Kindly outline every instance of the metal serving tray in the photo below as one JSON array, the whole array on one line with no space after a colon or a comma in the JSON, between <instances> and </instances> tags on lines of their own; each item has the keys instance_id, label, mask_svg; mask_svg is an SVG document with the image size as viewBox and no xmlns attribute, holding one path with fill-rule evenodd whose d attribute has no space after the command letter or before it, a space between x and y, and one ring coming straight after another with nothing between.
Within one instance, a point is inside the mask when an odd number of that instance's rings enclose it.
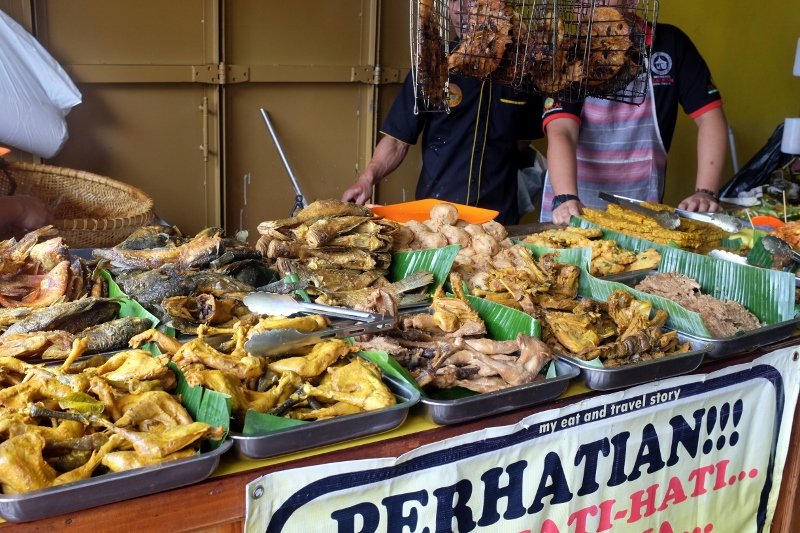
<instances>
[{"instance_id":1,"label":"metal serving tray","mask_svg":"<svg viewBox=\"0 0 800 533\"><path fill-rule=\"evenodd\" d=\"M708 343L698 340L689 338L679 333L678 335L680 342L687 342L691 344L692 350L685 353L666 356L659 359L612 368L601 368L593 366L582 360L571 356L559 355L560 359L578 369L587 387L593 390L603 391L629 387L691 372L699 367L705 355L712 348Z\"/></svg>"},{"instance_id":2,"label":"metal serving tray","mask_svg":"<svg viewBox=\"0 0 800 533\"><path fill-rule=\"evenodd\" d=\"M383 374L383 380L395 395L399 403L387 408L333 418L292 427L257 436L246 436L234 433L230 434L239 458L248 459L267 458L349 440L359 437L376 434L394 429L403 423L411 407L420 401L420 392L410 384Z\"/></svg>"},{"instance_id":3,"label":"metal serving tray","mask_svg":"<svg viewBox=\"0 0 800 533\"><path fill-rule=\"evenodd\" d=\"M710 359L722 359L738 355L760 347L778 342L790 337L800 326L800 314L791 319L775 324L765 326L729 337L723 338L705 337L684 333L680 333L689 341L695 341L710 344L710 349L705 356ZM616 275L603 279L620 282L626 285L632 286L656 271L635 271Z\"/></svg>"},{"instance_id":4,"label":"metal serving tray","mask_svg":"<svg viewBox=\"0 0 800 533\"><path fill-rule=\"evenodd\" d=\"M705 356L709 359L723 359L735 356L752 350L756 348L776 343L792 336L800 325L800 315L795 318L782 322L741 333L732 337L722 338L708 338L685 334L683 335L688 340L706 343L710 345L710 349Z\"/></svg>"},{"instance_id":5,"label":"metal serving tray","mask_svg":"<svg viewBox=\"0 0 800 533\"><path fill-rule=\"evenodd\" d=\"M73 512L172 489L199 482L207 478L216 470L221 455L232 447L232 441L228 438L215 450L186 458L123 472L107 474L58 486L20 494L0 495L0 516L12 522L25 522Z\"/></svg>"},{"instance_id":6,"label":"metal serving tray","mask_svg":"<svg viewBox=\"0 0 800 533\"><path fill-rule=\"evenodd\" d=\"M567 388L571 379L579 376L580 372L578 368L555 359L556 377L487 393L476 393L470 396L456 399L444 399L422 398L420 404L427 419L437 424L446 425L461 423L512 410L529 407L550 401L561 395Z\"/></svg>"}]
</instances>

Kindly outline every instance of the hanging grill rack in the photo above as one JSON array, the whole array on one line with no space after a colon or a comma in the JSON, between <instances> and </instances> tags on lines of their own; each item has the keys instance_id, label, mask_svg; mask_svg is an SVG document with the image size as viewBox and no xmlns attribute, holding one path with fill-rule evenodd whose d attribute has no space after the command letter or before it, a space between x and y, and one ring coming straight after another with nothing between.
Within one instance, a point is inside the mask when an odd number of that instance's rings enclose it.
<instances>
[{"instance_id":1,"label":"hanging grill rack","mask_svg":"<svg viewBox=\"0 0 800 533\"><path fill-rule=\"evenodd\" d=\"M449 95L448 84L448 63L450 26L448 0L411 0L411 60L415 99L415 114L424 111L449 111L448 100Z\"/></svg>"},{"instance_id":2,"label":"hanging grill rack","mask_svg":"<svg viewBox=\"0 0 800 533\"><path fill-rule=\"evenodd\" d=\"M444 111L447 103L447 78L444 73L442 54L447 58L444 64L451 73L481 79L490 77L494 82L512 86L520 91L556 97L565 101L579 101L589 96L637 104L643 101L647 88L647 59L651 53L647 27L655 28L659 0L627 0L614 5L608 0L593 0L586 2L547 0L467 0L465 10L456 22L462 30L460 41L449 45L442 31L450 27L448 2L437 0L411 0L412 10L412 55L418 111Z\"/></svg>"}]
</instances>

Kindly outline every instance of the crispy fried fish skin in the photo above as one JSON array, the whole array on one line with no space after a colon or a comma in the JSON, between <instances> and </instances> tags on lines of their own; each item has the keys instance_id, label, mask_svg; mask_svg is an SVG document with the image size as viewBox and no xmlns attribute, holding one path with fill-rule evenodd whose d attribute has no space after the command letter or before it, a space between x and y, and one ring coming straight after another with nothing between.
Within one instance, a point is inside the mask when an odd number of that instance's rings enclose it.
<instances>
[{"instance_id":1,"label":"crispy fried fish skin","mask_svg":"<svg viewBox=\"0 0 800 533\"><path fill-rule=\"evenodd\" d=\"M64 330L74 334L88 327L110 320L116 316L119 310L120 304L114 300L101 298L84 298L71 302L60 303L49 307L35 310L28 316L9 327L0 337L4 337L16 333L44 330Z\"/></svg>"},{"instance_id":2,"label":"crispy fried fish skin","mask_svg":"<svg viewBox=\"0 0 800 533\"><path fill-rule=\"evenodd\" d=\"M341 216L341 217L321 219L314 222L309 226L305 236L307 244L315 249L322 246L341 234L347 232L369 220L372 217L356 216Z\"/></svg>"},{"instance_id":3,"label":"crispy fried fish skin","mask_svg":"<svg viewBox=\"0 0 800 533\"><path fill-rule=\"evenodd\" d=\"M278 259L275 264L283 277L294 272L302 279L307 280L317 287L324 287L327 291L334 292L353 290L364 288L371 285L383 275L379 272L374 270L368 271L335 268L325 269L311 269L299 262L283 259Z\"/></svg>"},{"instance_id":4,"label":"crispy fried fish skin","mask_svg":"<svg viewBox=\"0 0 800 533\"><path fill-rule=\"evenodd\" d=\"M326 218L346 216L357 216L372 217L372 212L369 208L355 204L333 199L314 201L305 208L297 213L294 217L263 222L258 225L258 230L262 235L267 234L274 235L279 238L273 230L291 228L309 221Z\"/></svg>"}]
</instances>

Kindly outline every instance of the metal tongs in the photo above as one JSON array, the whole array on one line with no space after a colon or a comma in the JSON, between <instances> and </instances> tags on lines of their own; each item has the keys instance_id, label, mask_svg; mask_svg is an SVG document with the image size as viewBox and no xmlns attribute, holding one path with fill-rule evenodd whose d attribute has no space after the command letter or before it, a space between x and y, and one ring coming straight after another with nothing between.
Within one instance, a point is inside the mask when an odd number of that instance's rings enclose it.
<instances>
[{"instance_id":1,"label":"metal tongs","mask_svg":"<svg viewBox=\"0 0 800 533\"><path fill-rule=\"evenodd\" d=\"M789 258L795 262L800 264L800 253L794 247L784 240L774 235L765 235L761 241L764 249L773 254Z\"/></svg>"},{"instance_id":2,"label":"metal tongs","mask_svg":"<svg viewBox=\"0 0 800 533\"><path fill-rule=\"evenodd\" d=\"M673 230L680 226L680 219L677 214L670 211L657 211L643 206L641 201L609 193L601 192L597 195L602 199L608 202L614 203L648 217L653 219L662 227L666 229Z\"/></svg>"},{"instance_id":3,"label":"metal tongs","mask_svg":"<svg viewBox=\"0 0 800 533\"><path fill-rule=\"evenodd\" d=\"M327 339L352 337L369 333L374 333L393 328L395 324L394 317L346 308L297 301L292 296L258 292L247 295L244 299L245 305L252 311L259 314L287 316L297 313L314 313L357 321L357 323L309 333L301 332L296 329L277 329L255 334L247 340L244 346L248 352L258 355L277 355L293 348L315 344Z\"/></svg>"},{"instance_id":4,"label":"metal tongs","mask_svg":"<svg viewBox=\"0 0 800 533\"><path fill-rule=\"evenodd\" d=\"M722 213L705 213L693 212L675 208L675 212L682 217L708 223L717 226L723 230L730 233L738 233L744 226L744 222L736 217Z\"/></svg>"}]
</instances>

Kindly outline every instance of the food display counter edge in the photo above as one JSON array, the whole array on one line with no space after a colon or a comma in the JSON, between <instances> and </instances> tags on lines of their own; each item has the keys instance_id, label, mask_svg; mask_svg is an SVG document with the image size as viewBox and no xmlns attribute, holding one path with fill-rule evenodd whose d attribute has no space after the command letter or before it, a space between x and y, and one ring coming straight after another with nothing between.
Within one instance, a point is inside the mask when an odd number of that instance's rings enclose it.
<instances>
[{"instance_id":1,"label":"food display counter edge","mask_svg":"<svg viewBox=\"0 0 800 533\"><path fill-rule=\"evenodd\" d=\"M248 483L261 476L276 471L357 459L399 456L420 446L490 427L510 425L536 412L561 408L599 393L575 384L561 397L553 402L456 425L438 427L426 420L415 410L401 427L386 433L345 443L258 461L238 459L233 453L226 456L213 476L199 483L181 488L28 523L17 524L9 522L0 524L0 531L24 530L29 531L90 531L94 533L120 531L121 524L129 524L141 531L155 531L159 530L228 532L241 531L245 517L245 490ZM771 531L796 531L800 524L800 513L795 511L800 503L800 451L798 447L800 428L795 416L784 474ZM706 373L728 366L747 362L776 349L800 345L800 337L796 337L722 361L713 361L698 368L694 373Z\"/></svg>"}]
</instances>

